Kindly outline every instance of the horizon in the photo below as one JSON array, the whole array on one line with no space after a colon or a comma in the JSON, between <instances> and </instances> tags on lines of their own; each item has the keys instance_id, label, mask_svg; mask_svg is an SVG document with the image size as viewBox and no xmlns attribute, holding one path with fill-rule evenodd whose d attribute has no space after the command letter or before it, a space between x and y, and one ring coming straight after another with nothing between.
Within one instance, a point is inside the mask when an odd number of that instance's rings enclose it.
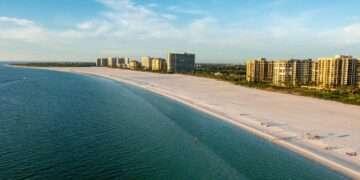
<instances>
[{"instance_id":1,"label":"horizon","mask_svg":"<svg viewBox=\"0 0 360 180\"><path fill-rule=\"evenodd\" d=\"M327 56L311 58L310 57L304 58L296 58L292 57L292 58L281 59L277 59L265 57L256 57L247 59L230 61L223 61L211 60L209 61L197 60L196 64L227 64L242 65L246 65L247 60L248 61L257 60L263 58L264 58L268 61L279 61L300 60L307 60L309 59L313 61L318 61L320 57L321 58L332 58L338 56L350 56L354 58L355 59L360 61L360 57L356 57L349 54L338 54L331 56ZM95 61L93 59L89 60L81 60L83 61L75 60L55 60L57 61L51 60L4 60L0 59L0 63L13 63L11 62L18 63L53 63L51 62L58 63L78 63L76 62L85 63L91 63ZM143 56L136 57L132 57L130 58L135 58L135 60L140 62L141 61L141 57L145 57L149 55L145 55ZM122 57L120 56L109 56L112 57ZM165 57L161 57L157 56L157 57L162 58L167 58ZM98 58L100 57L94 57L96 58L94 59ZM153 56L148 56L151 57L155 57Z\"/></svg>"},{"instance_id":2,"label":"horizon","mask_svg":"<svg viewBox=\"0 0 360 180\"><path fill-rule=\"evenodd\" d=\"M331 57L337 54L351 55L356 58L360 58L360 17L357 12L360 2L355 0L345 1L338 0L330 2L321 0L315 2L308 0L302 1L301 5L291 0L284 0L258 1L244 0L240 1L230 0L225 3L215 0L207 2L177 1L161 2L157 0L97 0L79 1L63 0L54 2L50 0L34 0L30 2L25 0L10 1L0 0L0 59L4 61L67 61L71 59L75 61L93 61L99 56L127 56L139 58L144 55L166 57L166 53L171 51L180 52L190 52L196 54L198 63L230 63L239 64L243 63L248 59L263 57L274 60L278 59L305 58Z\"/></svg>"}]
</instances>

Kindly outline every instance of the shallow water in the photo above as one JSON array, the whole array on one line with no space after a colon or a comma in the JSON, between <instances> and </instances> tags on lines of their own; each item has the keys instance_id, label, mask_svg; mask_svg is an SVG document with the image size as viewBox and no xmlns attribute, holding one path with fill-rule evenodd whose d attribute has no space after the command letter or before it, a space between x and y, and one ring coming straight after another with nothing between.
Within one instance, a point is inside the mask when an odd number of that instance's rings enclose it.
<instances>
[{"instance_id":1,"label":"shallow water","mask_svg":"<svg viewBox=\"0 0 360 180\"><path fill-rule=\"evenodd\" d=\"M0 65L0 179L188 179L341 179L347 178L303 157L255 136L239 128L213 117L166 98L138 88L102 78L47 71L4 67Z\"/></svg>"}]
</instances>

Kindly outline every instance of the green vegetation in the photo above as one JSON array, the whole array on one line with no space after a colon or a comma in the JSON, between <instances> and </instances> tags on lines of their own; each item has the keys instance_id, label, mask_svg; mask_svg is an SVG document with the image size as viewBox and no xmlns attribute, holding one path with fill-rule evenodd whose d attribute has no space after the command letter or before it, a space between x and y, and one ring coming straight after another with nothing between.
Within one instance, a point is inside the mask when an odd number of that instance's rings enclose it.
<instances>
[{"instance_id":1,"label":"green vegetation","mask_svg":"<svg viewBox=\"0 0 360 180\"><path fill-rule=\"evenodd\" d=\"M246 81L244 81L237 84L241 85L254 88L262 89L270 91L279 92L290 94L313 97L328 100L336 101L348 104L360 105L360 89L355 87L339 88L341 89L332 90L318 89L314 89L298 87L282 87L272 86L271 84L257 83L250 83Z\"/></svg>"},{"instance_id":2,"label":"green vegetation","mask_svg":"<svg viewBox=\"0 0 360 180\"><path fill-rule=\"evenodd\" d=\"M299 87L279 87L271 85L271 83L252 83L246 81L246 68L244 65L214 64L198 64L194 75L199 77L203 77L215 79L230 82L234 84L248 87L270 91L296 95L313 97L328 100L336 101L348 104L360 105L360 88L356 87L346 87L335 90L331 90L315 89Z\"/></svg>"},{"instance_id":3,"label":"green vegetation","mask_svg":"<svg viewBox=\"0 0 360 180\"><path fill-rule=\"evenodd\" d=\"M235 83L235 84L243 80L245 80L246 76L246 66L244 65L230 64L197 64L197 66L194 75L197 76L211 78L225 81L229 81Z\"/></svg>"},{"instance_id":4,"label":"green vegetation","mask_svg":"<svg viewBox=\"0 0 360 180\"><path fill-rule=\"evenodd\" d=\"M166 71L168 70L155 71L142 69L139 69L134 71L138 71L146 72L155 73L164 74L168 74L170 73Z\"/></svg>"},{"instance_id":5,"label":"green vegetation","mask_svg":"<svg viewBox=\"0 0 360 180\"><path fill-rule=\"evenodd\" d=\"M33 62L29 63L14 63L10 65L21 66L38 67L87 67L96 66L96 63L86 62Z\"/></svg>"}]
</instances>

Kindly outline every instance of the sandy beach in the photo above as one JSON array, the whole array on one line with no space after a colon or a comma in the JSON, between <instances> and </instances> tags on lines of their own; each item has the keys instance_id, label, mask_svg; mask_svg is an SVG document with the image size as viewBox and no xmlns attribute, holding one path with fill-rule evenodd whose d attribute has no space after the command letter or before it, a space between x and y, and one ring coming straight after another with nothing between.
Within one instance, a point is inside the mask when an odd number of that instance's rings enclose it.
<instances>
[{"instance_id":1,"label":"sandy beach","mask_svg":"<svg viewBox=\"0 0 360 180\"><path fill-rule=\"evenodd\" d=\"M346 105L341 103L300 96L290 95L247 88L233 85L229 83L210 79L174 74L162 74L115 69L99 67L88 67L84 68L47 68L45 69L67 72L99 76L134 85L170 98L217 117L236 125L255 134L321 163L335 170L339 171L356 179L360 179L360 106Z\"/></svg>"}]
</instances>

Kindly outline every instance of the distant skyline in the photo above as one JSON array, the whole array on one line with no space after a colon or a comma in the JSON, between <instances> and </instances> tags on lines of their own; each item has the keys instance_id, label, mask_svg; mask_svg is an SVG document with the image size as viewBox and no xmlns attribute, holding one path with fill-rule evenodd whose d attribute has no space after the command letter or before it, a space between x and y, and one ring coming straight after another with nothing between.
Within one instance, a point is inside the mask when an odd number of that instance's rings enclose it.
<instances>
[{"instance_id":1,"label":"distant skyline","mask_svg":"<svg viewBox=\"0 0 360 180\"><path fill-rule=\"evenodd\" d=\"M160 56L165 58L167 51L196 53L198 62L239 63L249 58L266 57L273 59L302 58L314 58L324 56L333 56L337 54L346 54L360 57L360 17L359 13L360 1L356 0L318 0L314 1L308 0L297 1L293 0L209 0L205 1L173 0L164 1L156 0L47 0L0 0L0 60L79 61L94 61L97 56L128 56L137 58L143 55Z\"/></svg>"}]
</instances>

